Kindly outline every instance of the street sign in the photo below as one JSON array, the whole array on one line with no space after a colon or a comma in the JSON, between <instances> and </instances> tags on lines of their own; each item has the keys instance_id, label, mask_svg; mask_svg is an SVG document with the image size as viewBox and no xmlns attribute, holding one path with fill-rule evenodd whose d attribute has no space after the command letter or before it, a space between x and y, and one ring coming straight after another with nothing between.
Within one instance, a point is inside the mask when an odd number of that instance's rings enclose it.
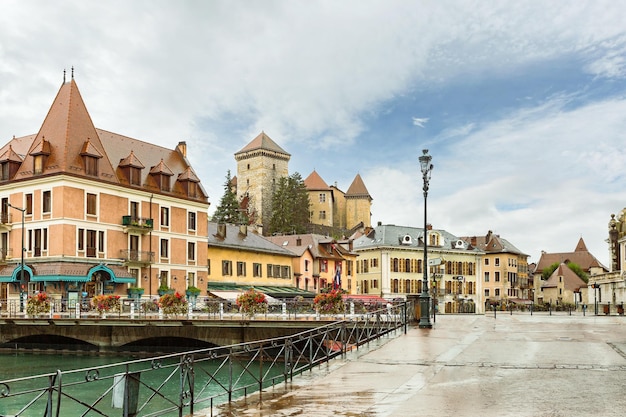
<instances>
[{"instance_id":1,"label":"street sign","mask_svg":"<svg viewBox=\"0 0 626 417\"><path fill-rule=\"evenodd\" d=\"M462 276L454 276L453 278L454 280L463 281L464 279L464 277Z\"/></svg>"},{"instance_id":2,"label":"street sign","mask_svg":"<svg viewBox=\"0 0 626 417\"><path fill-rule=\"evenodd\" d=\"M428 260L428 265L430 266L434 266L441 265L442 261L441 258L433 258Z\"/></svg>"}]
</instances>

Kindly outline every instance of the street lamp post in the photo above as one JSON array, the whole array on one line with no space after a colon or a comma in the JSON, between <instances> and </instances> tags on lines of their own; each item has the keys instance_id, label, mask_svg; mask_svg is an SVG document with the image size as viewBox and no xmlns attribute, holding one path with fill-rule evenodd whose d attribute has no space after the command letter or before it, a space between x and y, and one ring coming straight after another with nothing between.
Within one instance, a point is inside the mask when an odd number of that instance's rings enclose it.
<instances>
[{"instance_id":1,"label":"street lamp post","mask_svg":"<svg viewBox=\"0 0 626 417\"><path fill-rule=\"evenodd\" d=\"M433 164L431 164L432 157L428 154L428 150L424 148L423 153L419 158L419 161L423 179L424 211L424 231L423 235L424 239L424 257L423 266L424 270L423 274L422 291L420 295L420 315L419 328L432 328L432 324L430 320L430 297L428 283L428 264L427 251L428 243L427 220L427 197Z\"/></svg>"},{"instance_id":2,"label":"street lamp post","mask_svg":"<svg viewBox=\"0 0 626 417\"><path fill-rule=\"evenodd\" d=\"M14 206L9 203L8 206L21 212L21 252L20 287L20 312L23 312L24 308L23 286L25 285L24 274L24 254L25 250L24 241L24 230L25 224L24 226L25 213L26 209Z\"/></svg>"}]
</instances>

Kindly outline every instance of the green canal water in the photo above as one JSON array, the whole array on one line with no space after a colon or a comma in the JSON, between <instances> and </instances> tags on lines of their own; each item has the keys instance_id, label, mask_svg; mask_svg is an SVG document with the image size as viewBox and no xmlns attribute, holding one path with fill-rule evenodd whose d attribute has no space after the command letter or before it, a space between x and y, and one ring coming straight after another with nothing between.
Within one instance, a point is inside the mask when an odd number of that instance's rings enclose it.
<instances>
[{"instance_id":1,"label":"green canal water","mask_svg":"<svg viewBox=\"0 0 626 417\"><path fill-rule=\"evenodd\" d=\"M12 395L18 392L26 392L32 389L33 393L6 397L0 397L0 416L16 415L21 407L34 399L48 384L49 378L34 378L26 382L10 383L3 387L3 381L18 378L53 373L62 370L63 393L61 415L101 415L94 412L88 412L86 408L67 396L77 398L88 404L98 402L98 406L107 415L115 416L122 415L119 407L114 407L114 393L112 387L115 383L115 375L123 374L126 368L122 366L107 368L101 371L95 381L85 383L87 370L99 366L132 361L137 361L138 357L119 355L84 355L75 353L67 354L0 353L0 392L7 387ZM150 402L139 415L150 413L178 403L181 390L180 372L177 366L180 360L177 356L171 359L163 361L161 369L150 369L150 361L133 365L135 370L140 374L139 403ZM223 386L242 387L248 385L247 394L255 390L255 378L245 372L239 377L241 367L233 370L234 378L230 381L228 366L215 373L222 362L218 360L198 360L194 362L194 374L196 390L196 399L215 396L214 401L195 405L197 410L228 401ZM46 405L46 397L45 392L41 399L36 400L36 404L20 415L42 415ZM249 368L252 375L267 372L259 369L256 363ZM161 394L149 400L151 393L150 389L155 389ZM280 369L269 372L275 376L280 374ZM177 411L158 415L178 415ZM242 391L235 394L233 398L243 395ZM66 372L77 369L82 372Z\"/></svg>"}]
</instances>

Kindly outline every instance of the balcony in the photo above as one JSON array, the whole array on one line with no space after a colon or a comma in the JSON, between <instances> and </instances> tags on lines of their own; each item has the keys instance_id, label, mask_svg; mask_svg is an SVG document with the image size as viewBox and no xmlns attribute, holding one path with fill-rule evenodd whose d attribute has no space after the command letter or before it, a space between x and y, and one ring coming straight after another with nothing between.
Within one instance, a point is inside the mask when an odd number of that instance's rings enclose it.
<instances>
[{"instance_id":1,"label":"balcony","mask_svg":"<svg viewBox=\"0 0 626 417\"><path fill-rule=\"evenodd\" d=\"M10 230L12 227L12 216L10 212L0 212L0 229L3 230Z\"/></svg>"},{"instance_id":2,"label":"balcony","mask_svg":"<svg viewBox=\"0 0 626 417\"><path fill-rule=\"evenodd\" d=\"M154 252L125 249L126 250L120 250L120 258L128 264L137 265L146 265L150 264L154 262Z\"/></svg>"},{"instance_id":3,"label":"balcony","mask_svg":"<svg viewBox=\"0 0 626 417\"><path fill-rule=\"evenodd\" d=\"M153 230L153 219L149 218L144 218L128 215L122 217L122 224L124 227L124 233L128 233L130 231L143 234L148 233Z\"/></svg>"}]
</instances>

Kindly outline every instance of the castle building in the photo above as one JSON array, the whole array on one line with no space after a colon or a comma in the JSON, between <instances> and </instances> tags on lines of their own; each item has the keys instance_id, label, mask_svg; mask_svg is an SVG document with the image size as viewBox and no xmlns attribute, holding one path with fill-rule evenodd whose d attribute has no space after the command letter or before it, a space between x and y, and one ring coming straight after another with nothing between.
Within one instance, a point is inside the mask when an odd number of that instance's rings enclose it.
<instances>
[{"instance_id":1,"label":"castle building","mask_svg":"<svg viewBox=\"0 0 626 417\"><path fill-rule=\"evenodd\" d=\"M262 230L267 230L271 216L271 201L278 179L289 176L288 163L291 156L265 133L261 133L234 155L237 165L237 174L231 183L236 186L238 199L247 209L251 224ZM341 191L336 185L330 187L315 170L303 181L309 193L310 209L310 223L323 227L326 235L330 229L344 230L371 227L371 206L372 198L358 173L346 192Z\"/></svg>"},{"instance_id":2,"label":"castle building","mask_svg":"<svg viewBox=\"0 0 626 417\"><path fill-rule=\"evenodd\" d=\"M19 300L22 308L26 296L45 290L53 299L75 300L101 294L125 294L129 285L143 288L146 294L156 294L159 286L164 285L181 291L206 279L208 197L187 159L187 145L181 141L173 150L107 131L95 128L72 73L71 81L64 80L38 132L24 137L14 137L0 148L0 299Z\"/></svg>"},{"instance_id":3,"label":"castle building","mask_svg":"<svg viewBox=\"0 0 626 417\"><path fill-rule=\"evenodd\" d=\"M234 183L237 187L237 197L239 201L246 200L248 212L255 226L262 230L267 230L271 216L272 197L279 179L288 176L288 163L291 156L262 131L256 138L235 154L235 159L237 163L237 177Z\"/></svg>"}]
</instances>

